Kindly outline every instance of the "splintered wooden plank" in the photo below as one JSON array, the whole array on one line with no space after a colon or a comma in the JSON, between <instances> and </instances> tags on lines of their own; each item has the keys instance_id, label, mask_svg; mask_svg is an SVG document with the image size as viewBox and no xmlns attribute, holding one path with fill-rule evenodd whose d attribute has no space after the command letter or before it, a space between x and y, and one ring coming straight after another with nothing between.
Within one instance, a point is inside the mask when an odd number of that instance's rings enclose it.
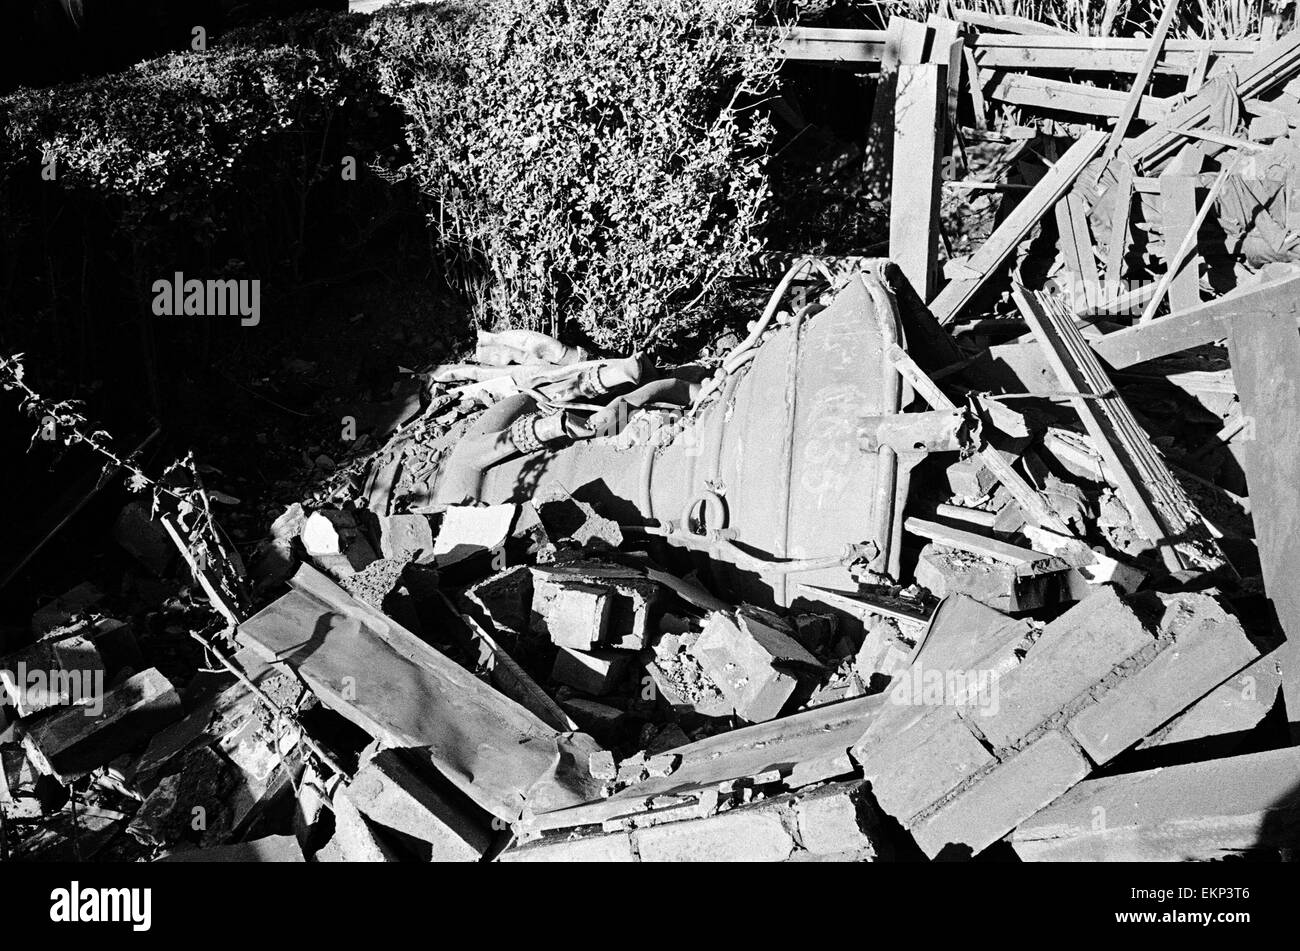
<instances>
[{"instance_id":1,"label":"splintered wooden plank","mask_svg":"<svg viewBox=\"0 0 1300 951\"><path fill-rule=\"evenodd\" d=\"M987 107L983 90L984 80L983 74L975 60L973 50L968 46L963 45L962 51L965 63L968 87L970 92L973 113L976 128L983 130L987 128Z\"/></svg>"},{"instance_id":2,"label":"splintered wooden plank","mask_svg":"<svg viewBox=\"0 0 1300 951\"><path fill-rule=\"evenodd\" d=\"M930 303L930 309L941 324L951 323L993 272L1069 189L1087 164L1098 154L1105 140L1105 132L1091 131L1085 133L1054 165L963 265L963 276L955 277Z\"/></svg>"},{"instance_id":3,"label":"splintered wooden plank","mask_svg":"<svg viewBox=\"0 0 1300 951\"><path fill-rule=\"evenodd\" d=\"M975 57L982 67L1028 70L1065 70L1115 73L1137 75L1149 47L1147 38L1096 38L1073 35L1065 37L1027 36L1008 36L984 33L974 39ZM1202 50L1208 49L1217 60L1243 64L1262 48L1258 41L1212 41L1196 39L1167 39L1157 61L1156 72L1186 75L1195 67Z\"/></svg>"},{"instance_id":4,"label":"splintered wooden plank","mask_svg":"<svg viewBox=\"0 0 1300 951\"><path fill-rule=\"evenodd\" d=\"M818 62L865 64L875 64L881 61L885 48L885 30L834 29L794 27L787 30L778 45L779 52L788 60Z\"/></svg>"},{"instance_id":5,"label":"splintered wooden plank","mask_svg":"<svg viewBox=\"0 0 1300 951\"><path fill-rule=\"evenodd\" d=\"M882 201L891 193L892 152L895 123L896 89L899 65L912 65L922 63L929 29L923 24L900 16L891 16L881 63L868 135L866 165L869 195Z\"/></svg>"},{"instance_id":6,"label":"splintered wooden plank","mask_svg":"<svg viewBox=\"0 0 1300 951\"><path fill-rule=\"evenodd\" d=\"M1055 210L1060 240L1060 248L1067 270L1073 274L1076 285L1082 292L1082 301L1089 309L1099 301L1100 280L1091 238L1087 222L1087 208L1081 196L1073 190L1057 203Z\"/></svg>"},{"instance_id":7,"label":"splintered wooden plank","mask_svg":"<svg viewBox=\"0 0 1300 951\"><path fill-rule=\"evenodd\" d=\"M934 63L901 66L897 77L893 185L890 207L889 257L899 266L922 299L933 297L937 281L937 249L939 234L940 189L945 128L944 113L947 99L946 66Z\"/></svg>"},{"instance_id":8,"label":"splintered wooden plank","mask_svg":"<svg viewBox=\"0 0 1300 951\"><path fill-rule=\"evenodd\" d=\"M1186 134L1177 130L1197 127L1206 123L1215 112L1215 97L1208 88L1202 88L1187 103L1171 112L1165 125L1153 128L1125 144L1125 148L1133 158L1139 171L1146 172L1156 167L1181 147ZM1246 60L1236 64L1236 94L1243 100L1259 97L1284 85L1300 72L1300 30L1294 30L1278 42L1261 48Z\"/></svg>"},{"instance_id":9,"label":"splintered wooden plank","mask_svg":"<svg viewBox=\"0 0 1300 951\"><path fill-rule=\"evenodd\" d=\"M1106 168L1114 157L1128 132L1128 127L1138 112L1141 101L1153 73L1171 23L1178 6L1178 0L1165 0L1165 7L1152 35L1128 97L1113 129L1102 158L1102 171Z\"/></svg>"},{"instance_id":10,"label":"splintered wooden plank","mask_svg":"<svg viewBox=\"0 0 1300 951\"><path fill-rule=\"evenodd\" d=\"M1145 324L1140 324L1107 334L1092 342L1093 349L1111 367L1118 370L1228 337L1231 319L1239 314L1280 312L1289 314L1294 322L1300 322L1300 275L1260 287L1234 293L1206 302L1186 312L1172 314Z\"/></svg>"},{"instance_id":11,"label":"splintered wooden plank","mask_svg":"<svg viewBox=\"0 0 1300 951\"><path fill-rule=\"evenodd\" d=\"M1002 35L985 33L978 36L975 42L979 49L1073 50L1083 54L1111 51L1120 51L1134 54L1140 60L1150 49L1150 39L1146 37L1093 37L1070 33L1055 36L1045 35ZM1195 38L1173 38L1167 40L1162 49L1162 57L1180 56L1190 63L1201 49L1208 49L1218 55L1253 57L1268 49L1255 40L1211 40Z\"/></svg>"},{"instance_id":12,"label":"splintered wooden plank","mask_svg":"<svg viewBox=\"0 0 1300 951\"><path fill-rule=\"evenodd\" d=\"M1090 86L1021 73L998 71L989 99L1035 108L1055 110L1094 118L1104 116L1116 117L1122 114L1127 96L1121 91ZM1162 121L1170 111L1168 100L1147 96L1143 96L1138 118L1151 122Z\"/></svg>"},{"instance_id":13,"label":"splintered wooden plank","mask_svg":"<svg viewBox=\"0 0 1300 951\"><path fill-rule=\"evenodd\" d=\"M1167 268L1177 263L1174 258L1193 228L1197 217L1196 190L1199 176L1176 170L1159 175L1164 256ZM1199 256L1193 248L1187 259L1168 282L1169 303L1173 312L1183 312L1200 304L1199 273Z\"/></svg>"},{"instance_id":14,"label":"splintered wooden plank","mask_svg":"<svg viewBox=\"0 0 1300 951\"><path fill-rule=\"evenodd\" d=\"M1292 311L1242 313L1231 320L1228 346L1232 372L1247 425L1244 462L1266 595L1270 598L1287 639L1280 649L1284 696L1294 738L1300 731L1300 584L1300 508L1295 487L1296 473L1300 471L1300 334L1296 329L1295 297L1290 302Z\"/></svg>"},{"instance_id":15,"label":"splintered wooden plank","mask_svg":"<svg viewBox=\"0 0 1300 951\"><path fill-rule=\"evenodd\" d=\"M1222 566L1225 561L1192 503L1113 386L1094 353L1069 315L1052 300L1016 285L1012 295L1064 390L1082 395L1072 402L1091 438L1107 464L1116 487L1135 522L1135 528L1158 547L1171 572L1191 568L1208 571Z\"/></svg>"}]
</instances>

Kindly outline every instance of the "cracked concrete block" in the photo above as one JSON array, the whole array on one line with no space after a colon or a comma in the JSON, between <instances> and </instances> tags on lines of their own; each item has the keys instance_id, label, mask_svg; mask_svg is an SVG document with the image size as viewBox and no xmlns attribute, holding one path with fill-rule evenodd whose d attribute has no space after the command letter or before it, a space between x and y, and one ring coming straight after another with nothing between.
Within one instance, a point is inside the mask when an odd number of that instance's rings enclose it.
<instances>
[{"instance_id":1,"label":"cracked concrete block","mask_svg":"<svg viewBox=\"0 0 1300 951\"><path fill-rule=\"evenodd\" d=\"M918 845L932 859L950 844L968 847L972 854L977 854L1004 836L1024 820L1055 800L1085 777L1091 768L1087 760L1059 732L1049 732L1004 762L910 829Z\"/></svg>"},{"instance_id":2,"label":"cracked concrete block","mask_svg":"<svg viewBox=\"0 0 1300 951\"><path fill-rule=\"evenodd\" d=\"M491 833L474 816L420 778L402 761L393 749L378 753L360 769L345 790L345 794L361 812L374 822L428 843L432 846L431 860L437 862L474 862L480 859L491 845Z\"/></svg>"},{"instance_id":3,"label":"cracked concrete block","mask_svg":"<svg viewBox=\"0 0 1300 951\"><path fill-rule=\"evenodd\" d=\"M872 791L881 809L904 824L979 771L994 763L995 759L962 720L954 707L944 706L927 711L919 721L874 745L862 756L864 776L872 785Z\"/></svg>"},{"instance_id":4,"label":"cracked concrete block","mask_svg":"<svg viewBox=\"0 0 1300 951\"><path fill-rule=\"evenodd\" d=\"M801 666L820 670L821 664L790 636L763 621L742 613L734 620L720 612L710 617L698 639L691 650L704 672L722 691L734 706L737 715L751 722L761 722L775 718L798 686L797 669Z\"/></svg>"},{"instance_id":5,"label":"cracked concrete block","mask_svg":"<svg viewBox=\"0 0 1300 951\"><path fill-rule=\"evenodd\" d=\"M1107 586L1051 622L1027 653L1022 663L999 678L997 711L980 710L974 721L995 748L1011 747L1139 651L1155 644L1150 622L1121 599L1117 589Z\"/></svg>"},{"instance_id":6,"label":"cracked concrete block","mask_svg":"<svg viewBox=\"0 0 1300 951\"><path fill-rule=\"evenodd\" d=\"M626 673L635 654L617 651L580 651L562 647L557 652L551 675L553 680L573 687L586 693L598 696L608 693L614 689Z\"/></svg>"},{"instance_id":7,"label":"cracked concrete block","mask_svg":"<svg viewBox=\"0 0 1300 951\"><path fill-rule=\"evenodd\" d=\"M1251 643L1237 619L1226 612L1212 597L1198 594L1185 594L1169 597L1162 627L1173 639L1147 665L1121 680L1071 719L1068 729L1096 764L1103 764L1133 745L1258 657L1259 650Z\"/></svg>"},{"instance_id":8,"label":"cracked concrete block","mask_svg":"<svg viewBox=\"0 0 1300 951\"><path fill-rule=\"evenodd\" d=\"M605 641L613 606L606 588L578 582L560 583L540 575L534 582L531 617L533 630L547 637L558 646L581 650L592 650Z\"/></svg>"},{"instance_id":9,"label":"cracked concrete block","mask_svg":"<svg viewBox=\"0 0 1300 951\"><path fill-rule=\"evenodd\" d=\"M640 858L644 862L781 862L795 852L796 844L779 811L774 809L743 809L724 813L704 819L674 822L638 830L637 841Z\"/></svg>"}]
</instances>

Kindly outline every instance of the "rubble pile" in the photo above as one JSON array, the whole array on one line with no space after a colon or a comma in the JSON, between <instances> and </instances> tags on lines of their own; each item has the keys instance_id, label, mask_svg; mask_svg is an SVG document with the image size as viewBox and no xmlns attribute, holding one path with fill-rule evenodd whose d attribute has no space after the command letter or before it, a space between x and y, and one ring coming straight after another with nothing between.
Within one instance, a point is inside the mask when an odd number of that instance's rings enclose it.
<instances>
[{"instance_id":1,"label":"rubble pile","mask_svg":"<svg viewBox=\"0 0 1300 951\"><path fill-rule=\"evenodd\" d=\"M877 69L870 176L891 200L890 258L798 258L744 338L723 338L690 365L660 368L640 354L604 358L530 331L481 332L473 358L429 372L420 406L342 461L323 485L277 518L246 569L256 611L205 589L231 624L205 642L207 665L178 689L104 607L104 593L78 587L33 617L32 642L0 661L6 699L0 796L12 851L90 853L124 832L148 858L274 861L852 861L1013 854L1024 860L1196 859L1292 855L1300 830L1300 602L1295 591L1300 347L1293 191L1300 126L1300 30L1233 41L1174 37L1166 15L1152 37L1081 36L1016 17L953 10L924 24L893 16L886 31L793 30L783 41L787 57ZM1001 196L989 233L939 269L941 193L964 190ZM944 178L942 160L957 145L1003 145L1003 181ZM174 553L148 545L150 514L135 512L122 531L134 556L165 573ZM186 559L202 581L218 569ZM27 671L67 673L36 684Z\"/></svg>"}]
</instances>

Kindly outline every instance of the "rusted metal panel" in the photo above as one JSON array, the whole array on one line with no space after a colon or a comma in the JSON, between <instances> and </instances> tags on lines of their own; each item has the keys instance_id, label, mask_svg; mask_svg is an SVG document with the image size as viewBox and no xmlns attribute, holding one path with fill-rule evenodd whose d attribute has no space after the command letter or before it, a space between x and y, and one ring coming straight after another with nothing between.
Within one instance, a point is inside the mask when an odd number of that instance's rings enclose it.
<instances>
[{"instance_id":1,"label":"rusted metal panel","mask_svg":"<svg viewBox=\"0 0 1300 951\"><path fill-rule=\"evenodd\" d=\"M501 463L484 473L482 501L526 500L537 485L554 479L613 519L637 525L681 520L686 506L706 493L717 494L725 509L725 526L737 545L764 559L811 559L840 555L850 543L873 542L880 551L891 552L902 526L893 514L906 493L906 475L888 446L869 456L859 449L860 416L898 413L901 382L884 357L887 349L900 339L898 308L883 279L867 269L851 279L826 309L776 332L762 345L748 367L734 375L714 404L706 407L684 433L666 447L619 447L610 440L588 440L551 453L539 452ZM719 554L711 568L733 595L757 602L787 603L798 595L798 581L840 589L853 583L845 567L816 570L789 576L734 568Z\"/></svg>"}]
</instances>

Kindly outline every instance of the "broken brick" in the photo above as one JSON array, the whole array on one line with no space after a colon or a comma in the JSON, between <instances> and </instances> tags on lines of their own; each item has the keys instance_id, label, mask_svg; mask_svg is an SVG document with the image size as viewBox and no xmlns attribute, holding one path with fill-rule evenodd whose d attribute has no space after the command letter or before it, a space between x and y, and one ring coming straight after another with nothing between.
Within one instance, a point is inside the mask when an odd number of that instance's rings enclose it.
<instances>
[{"instance_id":1,"label":"broken brick","mask_svg":"<svg viewBox=\"0 0 1300 951\"><path fill-rule=\"evenodd\" d=\"M821 664L789 635L743 612L735 620L718 612L710 617L692 650L704 672L722 691L734 706L737 715L751 722L761 722L776 717L798 686L797 671L791 673L791 666L821 669Z\"/></svg>"},{"instance_id":2,"label":"broken brick","mask_svg":"<svg viewBox=\"0 0 1300 951\"><path fill-rule=\"evenodd\" d=\"M1004 836L1021 822L1056 799L1087 775L1091 767L1085 758L1059 732L1049 732L969 786L964 788L951 800L910 829L921 850L933 858L951 844L967 847L975 855Z\"/></svg>"},{"instance_id":3,"label":"broken brick","mask_svg":"<svg viewBox=\"0 0 1300 951\"><path fill-rule=\"evenodd\" d=\"M413 770L401 761L396 750L380 751L361 768L343 792L361 812L374 822L430 844L432 861L478 861L488 849L492 838L485 824L452 801L450 792L444 795L416 775Z\"/></svg>"},{"instance_id":4,"label":"broken brick","mask_svg":"<svg viewBox=\"0 0 1300 951\"><path fill-rule=\"evenodd\" d=\"M579 651L561 647L558 651L551 673L552 679L592 695L598 696L611 692L627 672L634 655L618 651Z\"/></svg>"},{"instance_id":5,"label":"broken brick","mask_svg":"<svg viewBox=\"0 0 1300 951\"><path fill-rule=\"evenodd\" d=\"M1173 639L1147 665L1125 677L1070 720L1068 729L1096 764L1104 764L1155 729L1259 656L1259 651L1246 636L1238 621L1207 595L1176 595L1167 600L1166 619L1161 628L1169 627Z\"/></svg>"},{"instance_id":6,"label":"broken brick","mask_svg":"<svg viewBox=\"0 0 1300 951\"><path fill-rule=\"evenodd\" d=\"M579 583L559 583L542 576L535 580L532 604L532 626L535 631L549 637L554 645L581 650L591 650L604 641L612 607L611 600L605 589L594 585Z\"/></svg>"},{"instance_id":7,"label":"broken brick","mask_svg":"<svg viewBox=\"0 0 1300 951\"><path fill-rule=\"evenodd\" d=\"M1025 737L1042 722L1061 709L1139 651L1155 644L1147 622L1122 600L1114 588L1107 586L1048 624L1021 664L999 678L998 684L999 700L996 711L979 710L975 723L995 748L1010 747Z\"/></svg>"},{"instance_id":8,"label":"broken brick","mask_svg":"<svg viewBox=\"0 0 1300 951\"><path fill-rule=\"evenodd\" d=\"M171 683L156 669L151 668L129 678L104 694L99 715L87 716L87 710L78 707L60 708L24 729L23 743L38 768L65 783L71 782L129 750L183 715L181 701Z\"/></svg>"}]
</instances>

